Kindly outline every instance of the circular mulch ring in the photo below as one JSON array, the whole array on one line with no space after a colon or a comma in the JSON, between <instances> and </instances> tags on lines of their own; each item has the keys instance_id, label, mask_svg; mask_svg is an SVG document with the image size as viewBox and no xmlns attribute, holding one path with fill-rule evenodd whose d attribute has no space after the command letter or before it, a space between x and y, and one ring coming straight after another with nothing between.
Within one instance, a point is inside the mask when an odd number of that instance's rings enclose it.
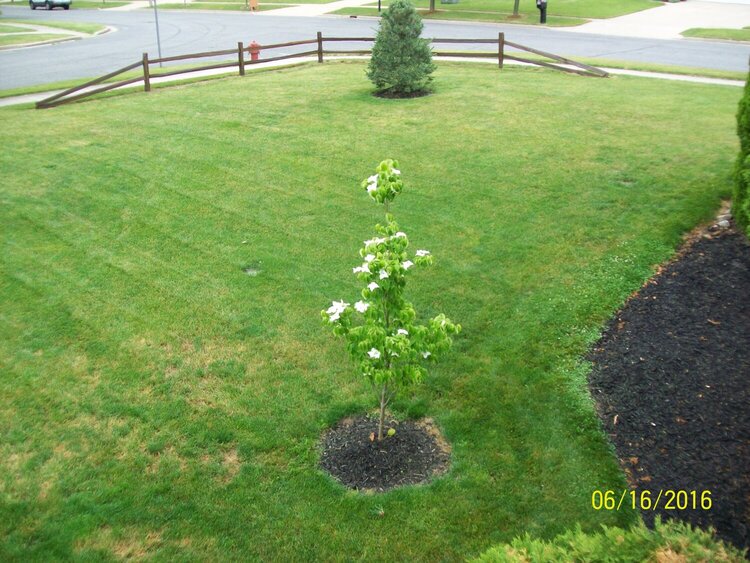
<instances>
[{"instance_id":1,"label":"circular mulch ring","mask_svg":"<svg viewBox=\"0 0 750 563\"><path fill-rule=\"evenodd\" d=\"M750 245L744 236L730 229L723 232L700 234L654 277L617 313L588 357L595 364L589 383L600 415L633 489L649 492L655 500L660 491L711 491L712 509L695 508L642 510L643 519L650 525L655 516L680 519L705 529L713 525L719 536L742 549L750 546L750 335Z\"/></svg>"},{"instance_id":2,"label":"circular mulch ring","mask_svg":"<svg viewBox=\"0 0 750 563\"><path fill-rule=\"evenodd\" d=\"M450 448L431 419L416 421L407 420L400 422L390 419L386 421L386 428L395 428L396 434L379 442L370 438L377 435L378 418L372 415L344 419L324 434L321 441L322 451L320 464L323 469L344 485L352 489L382 492L401 486L425 483L448 470L450 461Z\"/></svg>"}]
</instances>

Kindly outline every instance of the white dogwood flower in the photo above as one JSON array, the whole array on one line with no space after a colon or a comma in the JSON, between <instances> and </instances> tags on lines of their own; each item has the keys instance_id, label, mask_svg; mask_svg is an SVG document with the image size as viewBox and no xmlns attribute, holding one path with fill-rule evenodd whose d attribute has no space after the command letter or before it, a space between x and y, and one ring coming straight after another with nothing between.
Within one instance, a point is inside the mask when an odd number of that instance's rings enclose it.
<instances>
[{"instance_id":1,"label":"white dogwood flower","mask_svg":"<svg viewBox=\"0 0 750 563\"><path fill-rule=\"evenodd\" d=\"M414 265L414 264L412 261L408 260L402 263L402 268L403 266L404 270L408 270L410 267Z\"/></svg>"},{"instance_id":2,"label":"white dogwood flower","mask_svg":"<svg viewBox=\"0 0 750 563\"><path fill-rule=\"evenodd\" d=\"M379 237L371 239L364 241L364 242L365 247L367 247L374 244L380 244L386 242L387 239Z\"/></svg>"},{"instance_id":3,"label":"white dogwood flower","mask_svg":"<svg viewBox=\"0 0 750 563\"><path fill-rule=\"evenodd\" d=\"M379 273L379 276L381 280L383 279L387 279L389 276L388 272L384 269L381 269Z\"/></svg>"},{"instance_id":4,"label":"white dogwood flower","mask_svg":"<svg viewBox=\"0 0 750 563\"><path fill-rule=\"evenodd\" d=\"M370 348L372 349L368 352L368 356L373 359L378 359L382 356L379 350L375 348Z\"/></svg>"},{"instance_id":5,"label":"white dogwood flower","mask_svg":"<svg viewBox=\"0 0 750 563\"><path fill-rule=\"evenodd\" d=\"M353 273L370 273L369 267L369 263L363 263L363 265L358 267L353 268Z\"/></svg>"},{"instance_id":6,"label":"white dogwood flower","mask_svg":"<svg viewBox=\"0 0 750 563\"><path fill-rule=\"evenodd\" d=\"M333 301L331 306L326 312L329 316L329 321L333 322L337 321L340 317L341 313L343 313L349 305L342 300L340 301Z\"/></svg>"},{"instance_id":7,"label":"white dogwood flower","mask_svg":"<svg viewBox=\"0 0 750 563\"><path fill-rule=\"evenodd\" d=\"M376 282L372 282L367 286L370 291L374 291L375 289L379 288L379 286Z\"/></svg>"},{"instance_id":8,"label":"white dogwood flower","mask_svg":"<svg viewBox=\"0 0 750 563\"><path fill-rule=\"evenodd\" d=\"M400 231L391 236L393 237L391 238L402 238L407 236L406 233Z\"/></svg>"},{"instance_id":9,"label":"white dogwood flower","mask_svg":"<svg viewBox=\"0 0 750 563\"><path fill-rule=\"evenodd\" d=\"M332 304L327 311L328 315L336 312L342 312L350 305L342 300L340 301L332 301Z\"/></svg>"},{"instance_id":10,"label":"white dogwood flower","mask_svg":"<svg viewBox=\"0 0 750 563\"><path fill-rule=\"evenodd\" d=\"M371 305L370 304L360 300L360 301L356 302L354 306L355 309L360 313L365 313L369 307Z\"/></svg>"},{"instance_id":11,"label":"white dogwood flower","mask_svg":"<svg viewBox=\"0 0 750 563\"><path fill-rule=\"evenodd\" d=\"M365 262L368 263L372 262L375 258L376 258L374 254L367 254L364 258Z\"/></svg>"},{"instance_id":12,"label":"white dogwood flower","mask_svg":"<svg viewBox=\"0 0 750 563\"><path fill-rule=\"evenodd\" d=\"M429 255L430 253L430 251L426 250L417 250L415 254L419 257L423 257Z\"/></svg>"},{"instance_id":13,"label":"white dogwood flower","mask_svg":"<svg viewBox=\"0 0 750 563\"><path fill-rule=\"evenodd\" d=\"M407 330L400 328L397 330L397 334L400 335L407 335L409 334Z\"/></svg>"},{"instance_id":14,"label":"white dogwood flower","mask_svg":"<svg viewBox=\"0 0 750 563\"><path fill-rule=\"evenodd\" d=\"M427 351L423 351L422 354L423 358L427 359L427 358L431 356L431 352Z\"/></svg>"}]
</instances>

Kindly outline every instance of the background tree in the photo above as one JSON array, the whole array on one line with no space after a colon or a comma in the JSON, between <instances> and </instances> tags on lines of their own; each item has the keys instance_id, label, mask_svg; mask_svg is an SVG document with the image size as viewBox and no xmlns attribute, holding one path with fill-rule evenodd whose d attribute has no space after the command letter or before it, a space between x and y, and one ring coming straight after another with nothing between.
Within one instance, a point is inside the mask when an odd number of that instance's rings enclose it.
<instances>
[{"instance_id":1,"label":"background tree","mask_svg":"<svg viewBox=\"0 0 750 563\"><path fill-rule=\"evenodd\" d=\"M350 354L358 364L361 372L375 388L379 397L379 419L377 439L382 441L386 406L395 394L423 380L426 374L425 364L433 361L449 349L452 343L451 335L458 333L461 329L443 314L438 315L423 325L417 324L415 307L404 298L407 271L413 267L432 264L432 254L426 250L417 250L411 258L407 251L409 244L407 235L401 230L388 210L390 203L403 188L397 163L389 159L380 163L374 175L363 181L362 185L371 197L386 208L386 225L376 224L377 236L365 242L360 252L363 263L352 270L365 285L361 292L361 299L352 306L344 301L333 301L331 307L321 312L324 323L333 328L334 334L346 337Z\"/></svg>"},{"instance_id":2,"label":"background tree","mask_svg":"<svg viewBox=\"0 0 750 563\"><path fill-rule=\"evenodd\" d=\"M376 37L367 71L368 78L373 82L380 93L385 93L394 97L405 97L424 92L432 79L431 74L435 70L429 41L420 37L423 27L422 22L413 5L406 0L394 0L383 14Z\"/></svg>"}]
</instances>

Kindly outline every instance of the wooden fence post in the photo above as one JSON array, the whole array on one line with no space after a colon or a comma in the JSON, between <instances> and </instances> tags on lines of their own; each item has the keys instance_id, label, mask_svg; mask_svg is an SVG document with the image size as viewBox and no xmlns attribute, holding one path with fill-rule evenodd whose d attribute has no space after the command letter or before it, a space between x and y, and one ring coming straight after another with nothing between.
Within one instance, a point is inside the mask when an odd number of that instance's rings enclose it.
<instances>
[{"instance_id":1,"label":"wooden fence post","mask_svg":"<svg viewBox=\"0 0 750 563\"><path fill-rule=\"evenodd\" d=\"M143 57L142 62L144 78L144 88L147 93L151 90L150 79L148 54L143 52Z\"/></svg>"},{"instance_id":2,"label":"wooden fence post","mask_svg":"<svg viewBox=\"0 0 750 563\"><path fill-rule=\"evenodd\" d=\"M505 38L504 40L504 33L500 32L498 35L498 64L500 69L504 68L503 67L504 51Z\"/></svg>"},{"instance_id":3,"label":"wooden fence post","mask_svg":"<svg viewBox=\"0 0 750 563\"><path fill-rule=\"evenodd\" d=\"M318 62L321 63L323 62L323 41L322 32L317 32L317 45L318 45L317 49Z\"/></svg>"},{"instance_id":4,"label":"wooden fence post","mask_svg":"<svg viewBox=\"0 0 750 563\"><path fill-rule=\"evenodd\" d=\"M240 76L244 76L245 74L244 50L243 42L238 42L238 52L239 68L239 72Z\"/></svg>"}]
</instances>

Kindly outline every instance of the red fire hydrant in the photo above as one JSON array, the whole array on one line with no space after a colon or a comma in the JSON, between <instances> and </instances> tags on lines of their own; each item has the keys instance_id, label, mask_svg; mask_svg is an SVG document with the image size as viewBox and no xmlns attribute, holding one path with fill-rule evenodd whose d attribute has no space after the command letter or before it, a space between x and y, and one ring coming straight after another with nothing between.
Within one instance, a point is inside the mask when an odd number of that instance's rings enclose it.
<instances>
[{"instance_id":1,"label":"red fire hydrant","mask_svg":"<svg viewBox=\"0 0 750 563\"><path fill-rule=\"evenodd\" d=\"M252 41L249 45L249 50L251 57L251 61L258 61L260 52L261 45L256 42L257 41Z\"/></svg>"}]
</instances>

